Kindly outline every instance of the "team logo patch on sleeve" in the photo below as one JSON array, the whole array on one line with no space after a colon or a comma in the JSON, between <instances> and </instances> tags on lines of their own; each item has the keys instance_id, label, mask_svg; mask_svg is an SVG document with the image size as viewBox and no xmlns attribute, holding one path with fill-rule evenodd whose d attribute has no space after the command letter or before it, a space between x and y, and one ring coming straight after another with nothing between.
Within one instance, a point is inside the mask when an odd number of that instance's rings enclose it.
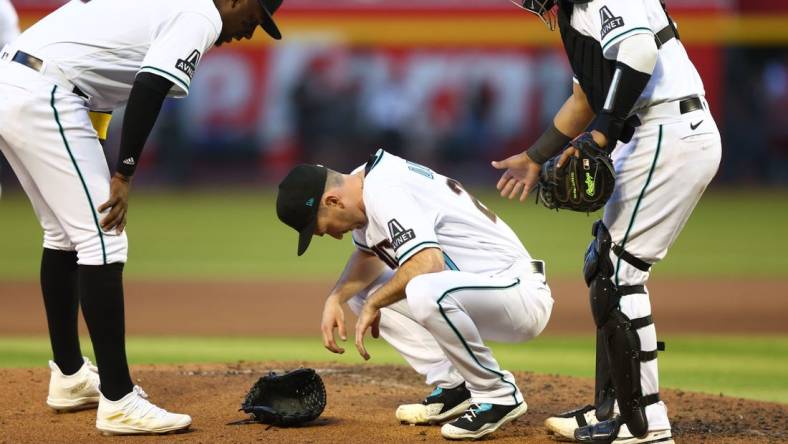
<instances>
[{"instance_id":1,"label":"team logo patch on sleeve","mask_svg":"<svg viewBox=\"0 0 788 444\"><path fill-rule=\"evenodd\" d=\"M388 222L388 227L390 234L392 247L395 251L402 245L411 240L415 238L415 234L413 229L409 229L405 230L402 226L396 219L393 219Z\"/></svg>"},{"instance_id":2,"label":"team logo patch on sleeve","mask_svg":"<svg viewBox=\"0 0 788 444\"><path fill-rule=\"evenodd\" d=\"M193 77L196 67L200 60L201 54L198 50L193 50L189 56L185 59L178 59L175 67L179 70L186 74L190 79Z\"/></svg>"},{"instance_id":3,"label":"team logo patch on sleeve","mask_svg":"<svg viewBox=\"0 0 788 444\"><path fill-rule=\"evenodd\" d=\"M613 15L613 14L607 6L604 6L599 10L601 22L601 38L604 39L607 34L611 31L624 25L623 18L619 16L617 17Z\"/></svg>"}]
</instances>

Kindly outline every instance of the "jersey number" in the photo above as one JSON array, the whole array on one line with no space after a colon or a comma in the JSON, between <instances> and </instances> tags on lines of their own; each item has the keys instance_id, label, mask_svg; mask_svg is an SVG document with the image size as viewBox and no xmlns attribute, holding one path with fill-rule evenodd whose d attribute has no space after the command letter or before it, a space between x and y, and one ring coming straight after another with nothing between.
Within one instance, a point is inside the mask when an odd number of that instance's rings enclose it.
<instances>
[{"instance_id":1,"label":"jersey number","mask_svg":"<svg viewBox=\"0 0 788 444\"><path fill-rule=\"evenodd\" d=\"M371 249L384 263L392 269L398 268L398 264L394 257L391 256L386 250L387 248L392 249L392 245L388 239L387 239L373 246Z\"/></svg>"},{"instance_id":2,"label":"jersey number","mask_svg":"<svg viewBox=\"0 0 788 444\"><path fill-rule=\"evenodd\" d=\"M476 198L465 190L459 182L451 178L447 178L447 185L455 194L460 195L464 192L468 195L476 207L488 218L495 224L497 220L497 216L485 206Z\"/></svg>"}]
</instances>

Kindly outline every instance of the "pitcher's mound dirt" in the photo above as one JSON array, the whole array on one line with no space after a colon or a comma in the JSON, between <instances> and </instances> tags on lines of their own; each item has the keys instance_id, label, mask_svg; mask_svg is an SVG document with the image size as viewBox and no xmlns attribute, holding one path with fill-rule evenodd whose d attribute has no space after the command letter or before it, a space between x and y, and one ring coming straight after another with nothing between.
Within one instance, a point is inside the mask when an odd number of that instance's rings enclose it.
<instances>
[{"instance_id":1,"label":"pitcher's mound dirt","mask_svg":"<svg viewBox=\"0 0 788 444\"><path fill-rule=\"evenodd\" d=\"M95 430L95 410L66 414L53 413L44 404L49 376L48 369L0 369L0 380L4 381L0 395L0 443L75 443L98 442L112 443L181 442L208 443L361 443L444 442L437 426L401 426L393 416L398 404L419 402L430 390L411 369L405 367L364 365L352 366L301 362L297 363L252 363L168 366L139 366L132 369L136 382L147 391L152 401L169 410L191 414L194 420L191 432L168 436L103 437ZM661 393L670 410L676 441L680 443L770 443L788 441L788 406L784 405L670 390ZM271 370L293 369L301 366L316 367L324 379L328 393L328 405L323 415L309 426L287 429L257 425L226 425L246 416L237 410L245 392L257 378ZM592 399L592 380L526 373L515 373L529 406L529 413L485 439L503 443L556 443L545 434L542 424L547 415L572 408Z\"/></svg>"}]
</instances>

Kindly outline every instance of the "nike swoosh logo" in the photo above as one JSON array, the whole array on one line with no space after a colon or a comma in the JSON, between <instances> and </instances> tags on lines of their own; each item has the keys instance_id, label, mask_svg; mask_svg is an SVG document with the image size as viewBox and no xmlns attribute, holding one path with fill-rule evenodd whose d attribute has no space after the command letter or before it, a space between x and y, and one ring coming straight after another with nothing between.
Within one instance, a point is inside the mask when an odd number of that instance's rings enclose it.
<instances>
[{"instance_id":1,"label":"nike swoosh logo","mask_svg":"<svg viewBox=\"0 0 788 444\"><path fill-rule=\"evenodd\" d=\"M695 124L690 123L691 130L693 130L694 131L698 126L702 124L704 120L702 120Z\"/></svg>"}]
</instances>

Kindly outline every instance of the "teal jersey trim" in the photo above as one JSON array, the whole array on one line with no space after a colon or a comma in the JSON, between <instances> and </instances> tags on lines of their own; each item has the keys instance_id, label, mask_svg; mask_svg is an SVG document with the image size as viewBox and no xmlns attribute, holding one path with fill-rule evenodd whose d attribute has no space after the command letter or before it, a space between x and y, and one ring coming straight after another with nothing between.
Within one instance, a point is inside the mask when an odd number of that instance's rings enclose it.
<instances>
[{"instance_id":1,"label":"teal jersey trim","mask_svg":"<svg viewBox=\"0 0 788 444\"><path fill-rule=\"evenodd\" d=\"M459 269L451 258L444 252L443 253L445 263L449 270L458 271L459 271Z\"/></svg>"},{"instance_id":2,"label":"teal jersey trim","mask_svg":"<svg viewBox=\"0 0 788 444\"><path fill-rule=\"evenodd\" d=\"M621 244L621 248L625 249L628 238L635 221L636 216L647 188L650 183L660 153L663 133L663 125L659 125L658 141L653 161L651 166L645 183L639 195L628 226ZM619 270L621 262L621 256L618 256L616 267L615 282L618 287L619 284Z\"/></svg>"},{"instance_id":3,"label":"teal jersey trim","mask_svg":"<svg viewBox=\"0 0 788 444\"><path fill-rule=\"evenodd\" d=\"M73 165L76 170L88 200L90 209L100 240L102 250L103 264L106 265L107 263L106 249L102 231L99 222L98 217L87 186L83 176L74 157L66 138L62 125L60 121L58 112L55 106L55 94L58 86L54 86L51 93L51 100L50 104L53 111L55 120L58 126L62 139Z\"/></svg>"},{"instance_id":4,"label":"teal jersey trim","mask_svg":"<svg viewBox=\"0 0 788 444\"><path fill-rule=\"evenodd\" d=\"M435 246L437 247L440 245L436 242L432 241L424 241L418 244L417 244L409 249L404 253L401 255L397 261L400 265L408 259L410 258L410 253L414 251L417 248L421 246L426 244L430 244Z\"/></svg>"},{"instance_id":5,"label":"teal jersey trim","mask_svg":"<svg viewBox=\"0 0 788 444\"><path fill-rule=\"evenodd\" d=\"M154 71L159 74L163 74L166 78L178 84L184 88L185 92L189 93L189 85L179 78L173 74L161 69L151 66L142 66L139 71L150 70Z\"/></svg>"},{"instance_id":6,"label":"teal jersey trim","mask_svg":"<svg viewBox=\"0 0 788 444\"><path fill-rule=\"evenodd\" d=\"M604 52L606 48L622 39L623 37L636 31L647 31L653 35L653 31L651 29L644 27L635 27L621 33L613 37L602 47L602 51Z\"/></svg>"},{"instance_id":7,"label":"teal jersey trim","mask_svg":"<svg viewBox=\"0 0 788 444\"><path fill-rule=\"evenodd\" d=\"M516 397L517 388L513 383L506 381L503 373L489 368L482 365L472 351L462 335L449 319L441 303L444 298L449 295L456 292L466 290L508 289L516 286L520 284L520 279L516 278L514 283L506 286L472 286L458 287L447 290L437 301L441 315L457 336L466 350L477 365L499 377L504 382L512 386L513 390L512 395L516 405L518 401Z\"/></svg>"}]
</instances>

